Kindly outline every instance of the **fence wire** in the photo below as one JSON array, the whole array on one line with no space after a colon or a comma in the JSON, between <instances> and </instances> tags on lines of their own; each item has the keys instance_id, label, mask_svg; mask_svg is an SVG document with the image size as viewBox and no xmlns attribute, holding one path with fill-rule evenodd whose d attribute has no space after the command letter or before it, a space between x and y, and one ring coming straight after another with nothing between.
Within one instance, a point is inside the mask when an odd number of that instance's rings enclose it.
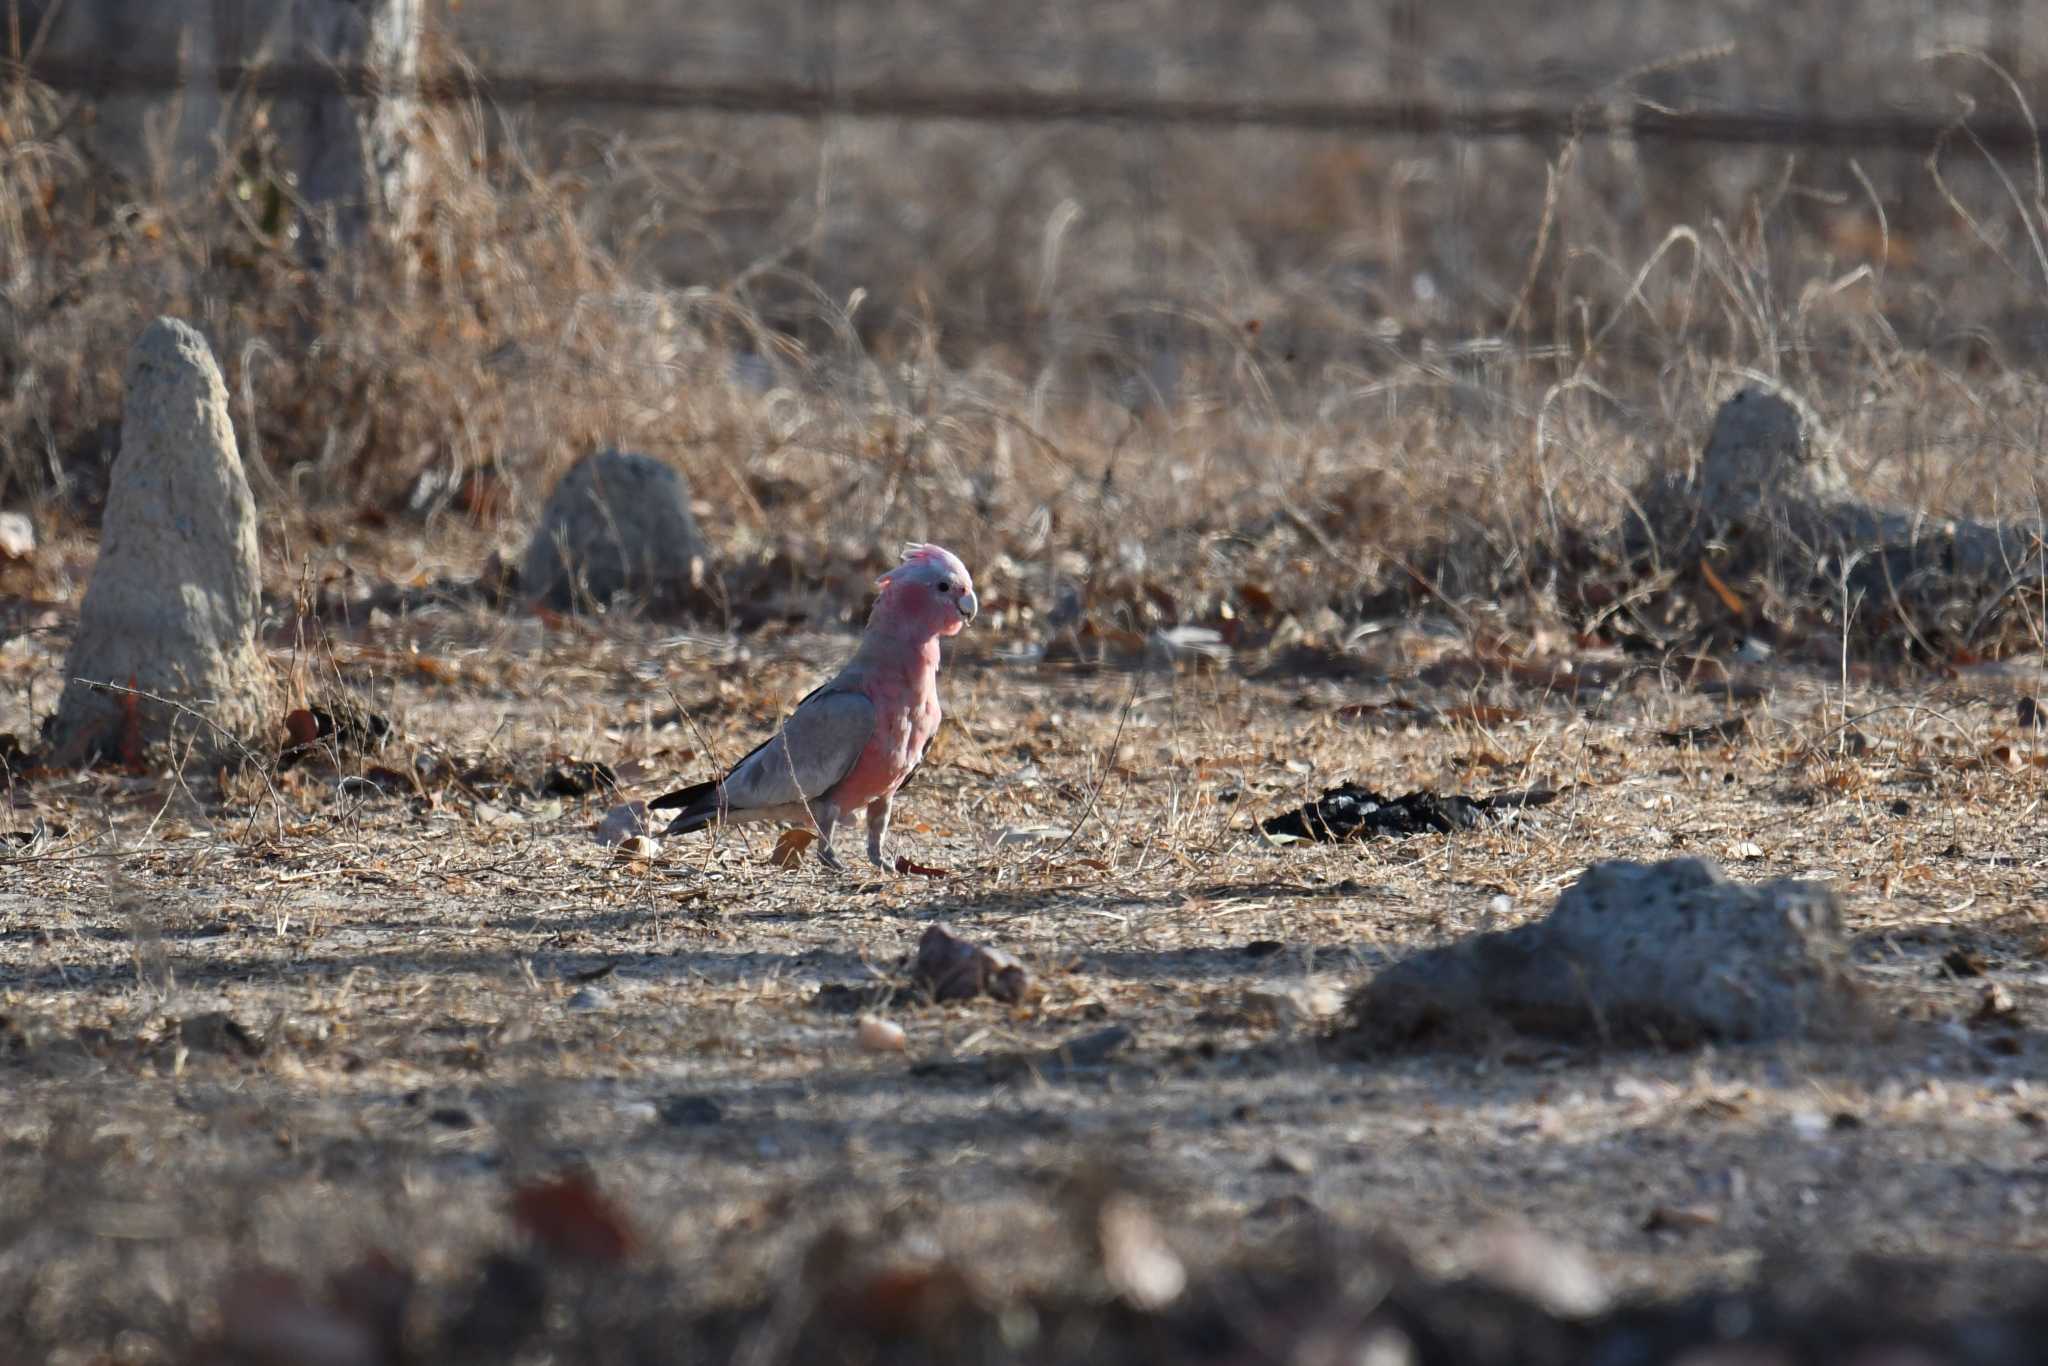
<instances>
[{"instance_id":1,"label":"fence wire","mask_svg":"<svg viewBox=\"0 0 2048 1366\"><path fill-rule=\"evenodd\" d=\"M2041 147L2048 125L2010 116L1888 111L1840 114L1754 109L1679 110L1638 101L1454 103L1431 99L1303 100L1224 95L1194 97L1125 92L971 89L903 84L839 85L823 80L664 81L599 74L570 75L512 70L453 70L393 81L371 67L291 63L227 63L198 70L173 62L119 63L52 57L6 67L9 81L27 77L57 91L92 95L170 93L199 84L272 98L334 93L397 96L427 102L656 110L762 116L1012 124L1077 123L1142 127L1232 128L1552 143L1569 138L1748 146L1924 151L1963 128L1989 151L2030 152Z\"/></svg>"}]
</instances>

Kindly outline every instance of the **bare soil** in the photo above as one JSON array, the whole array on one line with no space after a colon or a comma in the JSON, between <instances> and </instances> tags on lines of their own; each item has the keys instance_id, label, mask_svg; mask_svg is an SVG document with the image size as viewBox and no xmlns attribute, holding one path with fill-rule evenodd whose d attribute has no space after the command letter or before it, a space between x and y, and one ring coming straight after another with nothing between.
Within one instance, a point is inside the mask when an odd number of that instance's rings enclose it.
<instances>
[{"instance_id":1,"label":"bare soil","mask_svg":"<svg viewBox=\"0 0 2048 1366\"><path fill-rule=\"evenodd\" d=\"M701 1329L705 1358L795 1352L774 1307L816 1270L821 1234L967 1277L990 1300L1104 1304L1114 1281L1085 1236L1089 1182L1137 1192L1200 1290L1303 1230L1384 1231L1414 1254L1421 1276L1515 1278L1501 1247L1540 1235L1538 1291L1580 1257L1611 1303L1785 1282L1787 1266L1839 1289L1867 1259L1920 1268L1887 1304L1941 1316L2017 1309L2038 1292L2048 1129L2041 754L2016 705L2042 686L2029 660L1895 679L1771 662L1683 671L1560 653L1510 664L1423 616L1274 677L1263 658L1125 670L1014 662L1015 631L970 633L948 657L944 740L899 804L898 850L945 878L774 865L772 832L674 840L654 860L620 861L590 833L615 800L650 797L754 742L851 640L763 631L735 645L617 616L590 623L448 605L273 642L307 697L348 688L397 724L387 749L221 776L168 768L16 778L0 839L0 1323L52 1360L172 1360L235 1326L252 1265L318 1279L379 1249L419 1279L407 1332L443 1345L493 1263L548 1240L513 1197L563 1172L587 1171L631 1232L605 1281L615 1310L658 1267L660 1311ZM1711 855L1742 878L1823 877L1839 887L1881 1025L1869 1037L1667 1053L1504 1036L1474 1049L1357 1057L1332 1039L1340 994L1404 951L1540 914L1589 862ZM1558 787L1556 803L1475 834L1272 847L1255 824L1347 779L1390 791ZM935 922L1022 959L1041 986L1033 1001L931 1004L901 990L920 933ZM29 739L69 625L15 602L0 728ZM547 772L565 760L601 760L621 775L621 797L549 794ZM559 1314L506 1351L610 1359ZM863 1009L907 1032L900 1055L857 1046ZM1724 733L1673 746L1666 732L1728 718Z\"/></svg>"}]
</instances>

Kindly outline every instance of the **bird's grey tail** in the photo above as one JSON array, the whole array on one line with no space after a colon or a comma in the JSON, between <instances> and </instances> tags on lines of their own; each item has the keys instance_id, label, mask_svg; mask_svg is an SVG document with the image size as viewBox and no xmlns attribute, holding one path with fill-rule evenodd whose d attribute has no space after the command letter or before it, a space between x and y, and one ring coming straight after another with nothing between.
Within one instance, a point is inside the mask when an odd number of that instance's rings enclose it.
<instances>
[{"instance_id":1,"label":"bird's grey tail","mask_svg":"<svg viewBox=\"0 0 2048 1366\"><path fill-rule=\"evenodd\" d=\"M649 810L664 810L680 808L664 832L671 835L689 833L713 824L717 820L719 803L718 785L716 781L705 781L682 788L649 802Z\"/></svg>"}]
</instances>

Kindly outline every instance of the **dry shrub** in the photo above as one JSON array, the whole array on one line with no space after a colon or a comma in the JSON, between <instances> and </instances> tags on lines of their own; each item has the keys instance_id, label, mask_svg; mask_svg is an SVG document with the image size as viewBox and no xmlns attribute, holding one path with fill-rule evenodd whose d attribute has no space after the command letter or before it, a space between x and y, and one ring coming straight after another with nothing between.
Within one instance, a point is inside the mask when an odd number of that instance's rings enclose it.
<instances>
[{"instance_id":1,"label":"dry shrub","mask_svg":"<svg viewBox=\"0 0 2048 1366\"><path fill-rule=\"evenodd\" d=\"M1753 371L1792 383L1845 431L1859 490L1948 513L2038 508L2038 474L2016 481L2009 454L2031 450L2043 393L2025 363L2041 282L1987 291L1978 280L1987 253L2023 271L2039 206L2000 161L1951 138L1940 184L1957 212L1930 213L1920 149L1870 157L1586 143L1366 144L1268 131L1039 130L679 117L638 139L561 120L540 131L475 102L422 117L419 221L312 274L291 239L294 216L259 114L236 129L219 173L157 197L112 189L73 148L74 102L20 81L11 86L0 222L13 261L0 314L0 501L67 499L88 518L111 449L120 359L140 322L161 311L194 318L218 346L255 481L271 515L330 538L326 517L471 522L505 545L566 463L600 443L642 449L682 465L707 510L733 593L791 611L852 613L895 541L940 538L986 568L995 600L1044 603L1069 581L1127 627L1214 620L1248 584L1310 636L1418 602L1595 617L1568 590L1589 571L1621 571L1616 529L1645 470L1689 463L1719 401ZM1701 58L1612 83L1603 98L1677 89Z\"/></svg>"}]
</instances>

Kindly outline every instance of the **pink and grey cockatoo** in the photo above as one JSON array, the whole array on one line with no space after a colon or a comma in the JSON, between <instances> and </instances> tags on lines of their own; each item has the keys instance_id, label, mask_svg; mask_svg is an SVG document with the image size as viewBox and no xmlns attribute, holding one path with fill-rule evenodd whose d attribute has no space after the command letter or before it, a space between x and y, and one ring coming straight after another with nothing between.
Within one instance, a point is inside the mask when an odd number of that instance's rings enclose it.
<instances>
[{"instance_id":1,"label":"pink and grey cockatoo","mask_svg":"<svg viewBox=\"0 0 2048 1366\"><path fill-rule=\"evenodd\" d=\"M691 785L649 802L650 809L680 809L665 833L689 833L714 824L764 821L813 826L820 837L820 860L836 870L841 867L832 844L836 823L864 805L869 859L886 870L883 851L894 795L921 761L942 719L937 687L941 637L956 635L977 614L978 604L969 573L959 558L938 545L907 546L903 562L879 581L880 592L857 651L836 676L804 698L776 734L739 761L722 778Z\"/></svg>"}]
</instances>

